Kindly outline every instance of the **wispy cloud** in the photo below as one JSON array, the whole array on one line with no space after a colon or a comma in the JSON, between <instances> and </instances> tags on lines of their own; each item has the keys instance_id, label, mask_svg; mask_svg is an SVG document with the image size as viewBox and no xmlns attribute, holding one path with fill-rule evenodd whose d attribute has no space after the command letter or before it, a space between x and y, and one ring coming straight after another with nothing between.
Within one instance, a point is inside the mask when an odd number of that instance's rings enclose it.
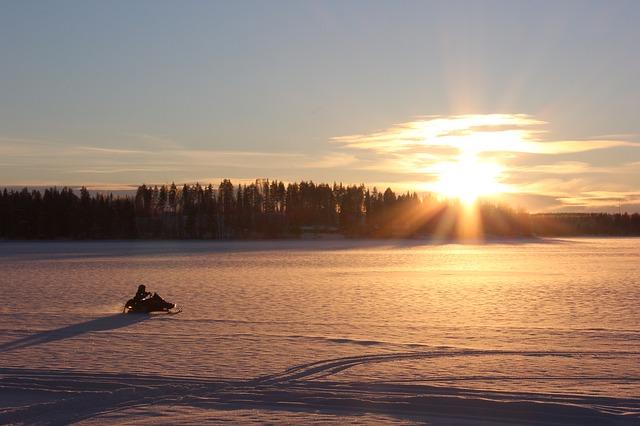
<instances>
[{"instance_id":1,"label":"wispy cloud","mask_svg":"<svg viewBox=\"0 0 640 426\"><path fill-rule=\"evenodd\" d=\"M361 134L333 137L332 141L347 148L367 150L383 153L397 153L420 152L427 148L440 147L448 147L460 150L471 150L477 152L505 152L543 154L553 154L574 153L620 146L632 146L637 145L623 140L609 139L585 140L542 140L541 137L546 133L543 127L547 123L522 114L492 114L488 115L465 115L446 118L440 117L428 117L395 125L385 130L367 134Z\"/></svg>"},{"instance_id":2,"label":"wispy cloud","mask_svg":"<svg viewBox=\"0 0 640 426\"><path fill-rule=\"evenodd\" d=\"M351 166L359 161L357 157L353 155L349 154L339 153L332 153L325 155L318 159L313 159L309 160L299 166L306 168L334 168Z\"/></svg>"},{"instance_id":3,"label":"wispy cloud","mask_svg":"<svg viewBox=\"0 0 640 426\"><path fill-rule=\"evenodd\" d=\"M112 174L129 173L150 172L154 173L159 172L167 172L178 171L182 169L164 167L160 167L131 167L127 168L117 167L102 167L79 169L70 170L69 173L80 174Z\"/></svg>"},{"instance_id":4,"label":"wispy cloud","mask_svg":"<svg viewBox=\"0 0 640 426\"><path fill-rule=\"evenodd\" d=\"M83 146L77 146L76 149L101 153L112 154L136 154L149 153L149 151L127 149L105 148L101 147Z\"/></svg>"},{"instance_id":5,"label":"wispy cloud","mask_svg":"<svg viewBox=\"0 0 640 426\"><path fill-rule=\"evenodd\" d=\"M557 174L561 175L584 174L603 173L603 174L616 172L616 170L610 168L595 166L589 163L580 161L561 161L549 164L540 164L528 166L524 165L516 166L509 168L504 171L508 172L534 174L545 174L550 175Z\"/></svg>"},{"instance_id":6,"label":"wispy cloud","mask_svg":"<svg viewBox=\"0 0 640 426\"><path fill-rule=\"evenodd\" d=\"M248 177L263 176L279 177L283 170L312 168L320 169L345 167L355 160L352 155L337 153L329 153L316 156L292 152L276 152L265 150L196 149L183 147L170 141L162 141L147 135L137 135L129 146L72 145L25 138L0 138L0 155L7 166L0 169L0 182L5 185L39 184L45 181L55 184L92 184L99 180L101 186L112 184L116 185L147 181L161 182L172 181L190 181L197 176L206 176L216 172L229 177L244 175ZM152 148L140 140L152 141L156 146Z\"/></svg>"},{"instance_id":7,"label":"wispy cloud","mask_svg":"<svg viewBox=\"0 0 640 426\"><path fill-rule=\"evenodd\" d=\"M151 150L174 149L182 149L184 147L176 141L170 137L142 132L128 132L124 134L124 139L131 140L133 144Z\"/></svg>"},{"instance_id":8,"label":"wispy cloud","mask_svg":"<svg viewBox=\"0 0 640 426\"><path fill-rule=\"evenodd\" d=\"M560 198L563 204L586 207L589 206L606 206L628 204L636 203L640 202L640 192L626 191L614 192L616 191L587 191L575 196L569 196Z\"/></svg>"}]
</instances>

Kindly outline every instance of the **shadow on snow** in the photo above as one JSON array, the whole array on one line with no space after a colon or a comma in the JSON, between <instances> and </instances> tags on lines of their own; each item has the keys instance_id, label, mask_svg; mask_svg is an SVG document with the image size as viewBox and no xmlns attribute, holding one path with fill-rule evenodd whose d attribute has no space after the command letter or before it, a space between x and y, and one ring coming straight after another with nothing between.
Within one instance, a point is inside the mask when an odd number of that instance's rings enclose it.
<instances>
[{"instance_id":1,"label":"shadow on snow","mask_svg":"<svg viewBox=\"0 0 640 426\"><path fill-rule=\"evenodd\" d=\"M60 328L37 333L9 342L0 345L0 353L29 347L52 342L76 337L87 333L101 331L107 331L130 326L148 319L149 315L133 314L130 315L118 314L107 316L94 319L84 322L67 326Z\"/></svg>"}]
</instances>

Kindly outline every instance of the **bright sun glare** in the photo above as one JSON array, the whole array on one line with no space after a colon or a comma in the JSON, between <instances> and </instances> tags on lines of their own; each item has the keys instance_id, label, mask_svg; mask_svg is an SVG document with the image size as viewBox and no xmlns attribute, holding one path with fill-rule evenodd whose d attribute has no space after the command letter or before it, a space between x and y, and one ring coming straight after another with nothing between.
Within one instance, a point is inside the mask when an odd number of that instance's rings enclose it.
<instances>
[{"instance_id":1,"label":"bright sun glare","mask_svg":"<svg viewBox=\"0 0 640 426\"><path fill-rule=\"evenodd\" d=\"M501 184L497 181L501 172L501 168L498 164L492 163L487 163L479 161L475 155L471 153L463 153L457 162L442 163L436 166L438 178L434 189L439 193L447 197L460 199L464 204L473 204L480 197L498 193L502 191Z\"/></svg>"}]
</instances>

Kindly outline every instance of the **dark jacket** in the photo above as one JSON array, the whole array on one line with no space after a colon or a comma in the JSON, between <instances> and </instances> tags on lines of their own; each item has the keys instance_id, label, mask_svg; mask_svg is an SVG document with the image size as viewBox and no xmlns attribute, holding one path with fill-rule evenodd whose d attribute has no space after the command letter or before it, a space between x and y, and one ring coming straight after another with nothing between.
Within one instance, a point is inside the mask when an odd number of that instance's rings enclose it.
<instances>
[{"instance_id":1,"label":"dark jacket","mask_svg":"<svg viewBox=\"0 0 640 426\"><path fill-rule=\"evenodd\" d=\"M151 293L149 292L147 292L143 289L139 288L135 296L134 297L134 301L141 301L147 297L151 295Z\"/></svg>"}]
</instances>

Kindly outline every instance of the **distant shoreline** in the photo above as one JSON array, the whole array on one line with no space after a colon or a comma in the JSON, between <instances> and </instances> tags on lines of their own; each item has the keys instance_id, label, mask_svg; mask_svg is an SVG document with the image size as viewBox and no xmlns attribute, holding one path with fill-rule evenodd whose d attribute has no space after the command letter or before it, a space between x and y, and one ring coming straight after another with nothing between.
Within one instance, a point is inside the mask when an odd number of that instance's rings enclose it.
<instances>
[{"instance_id":1,"label":"distant shoreline","mask_svg":"<svg viewBox=\"0 0 640 426\"><path fill-rule=\"evenodd\" d=\"M566 213L532 214L503 205L480 202L470 206L456 200L441 200L430 197L421 198L415 193L396 194L389 188L383 191L363 186L306 182L284 184L279 181L258 181L254 184L234 186L229 180L223 180L218 187L196 185L149 187L141 184L134 197L121 198L99 194L92 195L84 186L77 195L71 188L50 188L43 191L0 191L0 239L15 240L198 240L243 241L266 240L411 239L444 241L481 241L543 237L610 236L640 236L640 214Z\"/></svg>"},{"instance_id":2,"label":"distant shoreline","mask_svg":"<svg viewBox=\"0 0 640 426\"><path fill-rule=\"evenodd\" d=\"M172 243L176 242L213 244L236 243L301 242L345 242L362 243L371 242L413 242L426 245L431 244L435 245L458 244L496 244L514 242L522 243L527 242L535 243L556 242L564 240L587 239L640 239L640 235L567 235L563 236L538 236L516 237L487 237L479 239L434 238L428 237L353 237L337 236L329 238L307 238L303 237L295 238L258 238L214 239L162 238L100 239L96 238L78 239L63 238L57 239L0 239L0 244L9 243L155 243Z\"/></svg>"}]
</instances>

